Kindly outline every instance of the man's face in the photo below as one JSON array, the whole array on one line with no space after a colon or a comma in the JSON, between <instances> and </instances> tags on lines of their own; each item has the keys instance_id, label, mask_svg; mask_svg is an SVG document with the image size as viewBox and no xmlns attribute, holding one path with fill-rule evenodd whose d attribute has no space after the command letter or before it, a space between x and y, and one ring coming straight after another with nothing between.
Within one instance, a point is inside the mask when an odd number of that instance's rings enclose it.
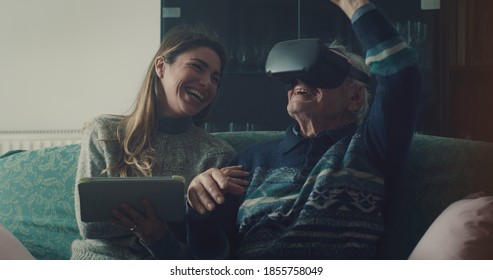
<instances>
[{"instance_id":1,"label":"man's face","mask_svg":"<svg viewBox=\"0 0 493 280\"><path fill-rule=\"evenodd\" d=\"M290 116L298 121L302 120L321 121L335 121L344 117L347 112L351 100L350 95L350 88L347 82L343 82L339 87L330 89L320 88L313 87L299 80L298 79L293 88L288 91L288 101L287 110Z\"/></svg>"}]
</instances>

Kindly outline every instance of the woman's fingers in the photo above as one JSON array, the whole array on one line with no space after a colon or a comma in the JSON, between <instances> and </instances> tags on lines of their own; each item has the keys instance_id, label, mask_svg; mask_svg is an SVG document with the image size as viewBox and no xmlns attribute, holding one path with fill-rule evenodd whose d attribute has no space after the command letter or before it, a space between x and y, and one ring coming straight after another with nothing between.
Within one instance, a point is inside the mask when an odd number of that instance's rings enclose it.
<instances>
[{"instance_id":1,"label":"woman's fingers","mask_svg":"<svg viewBox=\"0 0 493 280\"><path fill-rule=\"evenodd\" d=\"M109 221L114 224L130 230L135 235L145 242L150 243L156 242L164 236L167 230L167 226L166 223L159 219L153 206L148 199L142 199L142 202L146 215L144 216L130 204L126 203L122 203L119 209L112 209L112 219Z\"/></svg>"},{"instance_id":2,"label":"woman's fingers","mask_svg":"<svg viewBox=\"0 0 493 280\"><path fill-rule=\"evenodd\" d=\"M115 209L113 209L111 210L112 218L110 221L112 223L119 226L129 229L133 227L135 223L120 211L121 210Z\"/></svg>"},{"instance_id":3,"label":"woman's fingers","mask_svg":"<svg viewBox=\"0 0 493 280\"><path fill-rule=\"evenodd\" d=\"M234 195L241 194L244 192L244 188L249 184L249 181L239 178L227 176L226 175L224 171L220 171L222 172L215 172L211 174L215 182L217 182L217 186L223 194L224 193L229 193ZM244 171L235 170L234 172L237 173L241 172L244 173Z\"/></svg>"},{"instance_id":4,"label":"woman's fingers","mask_svg":"<svg viewBox=\"0 0 493 280\"><path fill-rule=\"evenodd\" d=\"M249 183L248 181L231 178L230 177L230 182L227 186L223 191L226 193L234 195L240 195L244 193L245 192L245 188ZM232 181L240 181L239 183L235 183Z\"/></svg>"},{"instance_id":5,"label":"woman's fingers","mask_svg":"<svg viewBox=\"0 0 493 280\"><path fill-rule=\"evenodd\" d=\"M156 213L154 206L152 204L148 199L144 198L141 201L144 207L145 213L146 213L146 217L152 221L156 221L160 219L159 218Z\"/></svg>"},{"instance_id":6,"label":"woman's fingers","mask_svg":"<svg viewBox=\"0 0 493 280\"><path fill-rule=\"evenodd\" d=\"M223 172L230 170L242 170L243 166L241 165L235 165L233 166L229 166L223 167L219 170Z\"/></svg>"},{"instance_id":7,"label":"woman's fingers","mask_svg":"<svg viewBox=\"0 0 493 280\"><path fill-rule=\"evenodd\" d=\"M202 187L206 190L209 196L203 196L206 198L211 197L217 204L221 204L224 202L224 198L223 191L227 183L228 179L223 173L223 172L217 169L212 169L209 176L205 176L203 181L201 181Z\"/></svg>"},{"instance_id":8,"label":"woman's fingers","mask_svg":"<svg viewBox=\"0 0 493 280\"><path fill-rule=\"evenodd\" d=\"M228 177L229 184L232 184L240 186L244 188L248 186L250 182L250 181L243 179L234 177L230 177L229 179Z\"/></svg>"},{"instance_id":9,"label":"woman's fingers","mask_svg":"<svg viewBox=\"0 0 493 280\"><path fill-rule=\"evenodd\" d=\"M232 177L246 177L250 176L250 172L244 171L242 165L236 165L234 166L230 166L221 168L220 170L225 176Z\"/></svg>"},{"instance_id":10,"label":"woman's fingers","mask_svg":"<svg viewBox=\"0 0 493 280\"><path fill-rule=\"evenodd\" d=\"M215 168L212 168L195 177L190 184L188 190L188 201L190 206L202 214L208 211L213 211L216 204L223 204L225 200L224 194L227 193L235 195L243 194L245 187L249 184L249 180L241 179L250 175L250 173L243 170L241 165L237 165L235 166L230 166L219 169Z\"/></svg>"},{"instance_id":11,"label":"woman's fingers","mask_svg":"<svg viewBox=\"0 0 493 280\"><path fill-rule=\"evenodd\" d=\"M207 201L205 205L204 205L202 201L199 197L199 195L195 192L193 191L188 193L188 202L191 207L201 214L205 214L208 211L210 211L204 206L208 204ZM213 204L212 207L210 208L213 208Z\"/></svg>"},{"instance_id":12,"label":"woman's fingers","mask_svg":"<svg viewBox=\"0 0 493 280\"><path fill-rule=\"evenodd\" d=\"M205 211L211 211L215 209L215 203L222 203L224 200L223 194L217 185L211 174L214 172L221 172L217 169L210 169L205 172L199 175L193 179L189 186L188 191L188 196L189 204L200 213L205 213Z\"/></svg>"},{"instance_id":13,"label":"woman's fingers","mask_svg":"<svg viewBox=\"0 0 493 280\"><path fill-rule=\"evenodd\" d=\"M121 203L120 208L125 211L125 214L127 214L129 219L134 223L137 224L143 224L143 222L145 219L145 217L137 210L131 205L128 203Z\"/></svg>"}]
</instances>

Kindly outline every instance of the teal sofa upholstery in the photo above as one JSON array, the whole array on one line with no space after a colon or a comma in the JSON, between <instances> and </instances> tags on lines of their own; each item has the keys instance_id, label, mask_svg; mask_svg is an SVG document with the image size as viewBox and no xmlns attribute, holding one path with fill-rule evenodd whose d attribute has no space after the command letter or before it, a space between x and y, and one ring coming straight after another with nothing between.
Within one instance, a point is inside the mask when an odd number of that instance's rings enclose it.
<instances>
[{"instance_id":1,"label":"teal sofa upholstery","mask_svg":"<svg viewBox=\"0 0 493 280\"><path fill-rule=\"evenodd\" d=\"M423 135L414 135L409 156L401 183L391 197L389 220L385 235L380 246L380 259L406 259L423 234L437 216L451 203L471 193L482 190L493 196L493 143ZM80 145L75 144L38 150L21 151L0 157L0 223L10 230L27 248L36 259L69 259L71 242L79 236L75 218L73 200L76 168ZM215 134L230 143L237 151L248 144L272 140L283 136L283 132L273 131L258 131L254 132L224 132Z\"/></svg>"}]
</instances>

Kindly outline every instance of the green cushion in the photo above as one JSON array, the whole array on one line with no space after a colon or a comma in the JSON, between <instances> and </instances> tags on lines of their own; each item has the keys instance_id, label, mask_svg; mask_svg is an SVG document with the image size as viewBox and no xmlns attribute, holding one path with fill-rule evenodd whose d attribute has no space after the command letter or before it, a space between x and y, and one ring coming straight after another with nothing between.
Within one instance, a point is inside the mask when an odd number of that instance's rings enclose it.
<instances>
[{"instance_id":1,"label":"green cushion","mask_svg":"<svg viewBox=\"0 0 493 280\"><path fill-rule=\"evenodd\" d=\"M0 159L10 156L14 154L19 153L24 151L26 150L11 150L7 152L1 155L0 154Z\"/></svg>"},{"instance_id":2,"label":"green cushion","mask_svg":"<svg viewBox=\"0 0 493 280\"><path fill-rule=\"evenodd\" d=\"M78 235L75 218L73 192L76 168L80 145L69 145L67 146L28 151L13 154L0 160L0 223L10 230L26 247L36 259L66 259L70 257L70 247L72 242Z\"/></svg>"},{"instance_id":3,"label":"green cushion","mask_svg":"<svg viewBox=\"0 0 493 280\"><path fill-rule=\"evenodd\" d=\"M257 143L270 141L282 138L284 131L243 131L239 132L222 132L212 133L212 134L225 140L237 151L239 151L246 146L250 144L255 144Z\"/></svg>"}]
</instances>

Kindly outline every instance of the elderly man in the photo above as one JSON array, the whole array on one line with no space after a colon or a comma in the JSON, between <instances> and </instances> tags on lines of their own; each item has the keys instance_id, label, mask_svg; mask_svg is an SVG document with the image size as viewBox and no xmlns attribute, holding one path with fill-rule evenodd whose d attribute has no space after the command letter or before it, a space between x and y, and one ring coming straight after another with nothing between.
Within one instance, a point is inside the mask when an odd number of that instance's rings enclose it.
<instances>
[{"instance_id":1,"label":"elderly man","mask_svg":"<svg viewBox=\"0 0 493 280\"><path fill-rule=\"evenodd\" d=\"M336 46L329 46L325 66L319 68L322 73L331 73L329 68L349 62L350 67L342 67L343 76L316 73L280 74L280 78L290 83L287 111L298 123L287 129L283 140L248 147L239 153L230 167L209 170L196 177L190 184L188 194L188 240L191 252L198 258L281 259L371 259L376 257L376 245L383 233L383 221L384 197L396 184L408 151L413 132L421 81L415 55L377 8L366 0L330 0L344 11L351 20L353 28L366 52L366 61ZM371 72L378 84L373 102L369 108L364 72Z\"/></svg>"}]
</instances>

